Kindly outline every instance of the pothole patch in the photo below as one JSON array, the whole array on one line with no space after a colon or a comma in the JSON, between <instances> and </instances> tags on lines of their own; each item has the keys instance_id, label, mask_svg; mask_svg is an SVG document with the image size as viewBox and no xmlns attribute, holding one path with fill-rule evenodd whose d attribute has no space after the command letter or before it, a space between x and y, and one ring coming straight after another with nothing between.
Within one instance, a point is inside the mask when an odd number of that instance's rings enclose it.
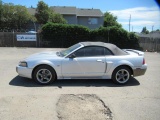
<instances>
[{"instance_id":1,"label":"pothole patch","mask_svg":"<svg viewBox=\"0 0 160 120\"><path fill-rule=\"evenodd\" d=\"M78 95L72 94L64 94L66 95L61 95L57 103L57 112L59 120L112 120L112 112L110 110L99 97L94 94L76 94Z\"/></svg>"}]
</instances>

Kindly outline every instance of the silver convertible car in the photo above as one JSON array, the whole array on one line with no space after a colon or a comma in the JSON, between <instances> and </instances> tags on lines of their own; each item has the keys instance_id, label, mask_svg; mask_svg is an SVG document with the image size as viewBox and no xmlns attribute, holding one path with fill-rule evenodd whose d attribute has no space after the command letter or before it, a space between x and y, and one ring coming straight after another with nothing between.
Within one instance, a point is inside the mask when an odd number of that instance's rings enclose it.
<instances>
[{"instance_id":1,"label":"silver convertible car","mask_svg":"<svg viewBox=\"0 0 160 120\"><path fill-rule=\"evenodd\" d=\"M109 43L97 42L80 42L64 50L56 52L54 51L43 52L34 54L30 56L22 61L21 60L17 66L16 65L16 70L19 75L20 76L29 78L33 79L40 84L49 84L56 80L57 79L112 79L115 83L119 84L123 84L127 83L130 79L131 76L137 76L144 75L146 71L147 67L147 65L144 58L144 53L140 51L131 49L123 49L123 50L114 45Z\"/></svg>"}]
</instances>

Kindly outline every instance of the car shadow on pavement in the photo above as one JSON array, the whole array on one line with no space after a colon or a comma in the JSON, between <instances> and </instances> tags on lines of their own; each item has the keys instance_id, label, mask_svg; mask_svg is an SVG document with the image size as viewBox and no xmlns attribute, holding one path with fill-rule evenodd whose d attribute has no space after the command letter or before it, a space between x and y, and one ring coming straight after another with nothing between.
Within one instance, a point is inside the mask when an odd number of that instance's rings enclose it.
<instances>
[{"instance_id":1,"label":"car shadow on pavement","mask_svg":"<svg viewBox=\"0 0 160 120\"><path fill-rule=\"evenodd\" d=\"M25 78L18 76L16 76L16 77L12 79L9 83L9 85L15 86L32 87L43 87L56 86L60 88L65 87L79 87L83 86L88 87L123 87L132 86L136 86L140 85L139 81L132 77L130 81L128 81L128 83L124 85L118 85L113 83L112 80L108 79L109 80L101 79L72 79L62 80L58 80L53 83L49 85L40 85L33 80L31 79Z\"/></svg>"}]
</instances>

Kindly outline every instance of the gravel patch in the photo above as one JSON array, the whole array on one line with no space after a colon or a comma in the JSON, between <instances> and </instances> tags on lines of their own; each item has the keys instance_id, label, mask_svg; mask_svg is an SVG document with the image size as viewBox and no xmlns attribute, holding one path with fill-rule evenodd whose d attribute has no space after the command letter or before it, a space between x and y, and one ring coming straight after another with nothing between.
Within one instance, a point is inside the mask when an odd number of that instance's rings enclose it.
<instances>
[{"instance_id":1,"label":"gravel patch","mask_svg":"<svg viewBox=\"0 0 160 120\"><path fill-rule=\"evenodd\" d=\"M76 94L78 95L70 94L64 94L66 95L61 95L57 103L57 112L59 120L112 120L112 112L110 110L99 97L93 94Z\"/></svg>"}]
</instances>

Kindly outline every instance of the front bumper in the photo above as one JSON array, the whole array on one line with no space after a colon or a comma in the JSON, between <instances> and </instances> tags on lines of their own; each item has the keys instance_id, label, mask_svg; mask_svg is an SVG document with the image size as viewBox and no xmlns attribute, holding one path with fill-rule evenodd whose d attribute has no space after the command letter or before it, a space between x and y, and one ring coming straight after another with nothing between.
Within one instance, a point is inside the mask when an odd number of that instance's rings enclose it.
<instances>
[{"instance_id":1,"label":"front bumper","mask_svg":"<svg viewBox=\"0 0 160 120\"><path fill-rule=\"evenodd\" d=\"M28 78L32 78L32 70L34 70L27 67L17 66L16 67L16 71L19 75L20 76Z\"/></svg>"},{"instance_id":2,"label":"front bumper","mask_svg":"<svg viewBox=\"0 0 160 120\"><path fill-rule=\"evenodd\" d=\"M147 64L143 64L145 65L141 65L143 66L139 68L139 67L133 70L133 76L136 77L134 76L139 76L144 75L147 69Z\"/></svg>"}]
</instances>

